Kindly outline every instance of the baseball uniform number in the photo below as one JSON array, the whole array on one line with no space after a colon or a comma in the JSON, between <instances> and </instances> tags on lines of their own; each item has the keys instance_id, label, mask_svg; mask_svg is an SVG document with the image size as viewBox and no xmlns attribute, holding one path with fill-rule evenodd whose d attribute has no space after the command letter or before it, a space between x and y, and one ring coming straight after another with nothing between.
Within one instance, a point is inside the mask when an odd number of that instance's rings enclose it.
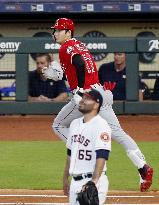
<instances>
[{"instance_id":1,"label":"baseball uniform number","mask_svg":"<svg viewBox=\"0 0 159 205\"><path fill-rule=\"evenodd\" d=\"M92 158L92 151L90 150L79 150L79 155L78 156L79 160L86 160L90 161Z\"/></svg>"}]
</instances>

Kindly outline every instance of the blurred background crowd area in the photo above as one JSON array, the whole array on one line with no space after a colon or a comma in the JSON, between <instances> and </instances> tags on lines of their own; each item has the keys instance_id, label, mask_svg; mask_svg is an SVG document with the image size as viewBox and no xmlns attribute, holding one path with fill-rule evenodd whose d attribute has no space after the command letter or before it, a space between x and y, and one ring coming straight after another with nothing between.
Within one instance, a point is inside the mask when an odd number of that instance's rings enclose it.
<instances>
[{"instance_id":1,"label":"blurred background crowd area","mask_svg":"<svg viewBox=\"0 0 159 205\"><path fill-rule=\"evenodd\" d=\"M72 18L75 23L75 37L93 37L97 38L104 37L146 37L157 38L159 35L159 19L158 15L159 9L159 0L149 0L144 1L140 0L110 0L106 1L88 0L75 1L67 0L64 1L60 0L49 0L51 1L43 0L23 0L19 1L15 0L1 0L0 15L0 36L2 41L3 37L46 37L51 38L51 34L50 27L58 17L65 17ZM15 53L4 53L0 53L0 88L3 89L11 88L10 97L6 99L15 99L15 76L16 70ZM142 79L147 85L151 92L153 92L154 85L156 77L159 75L159 53L139 53L139 62L138 66L139 70L139 74L143 71L156 71L155 76L148 79ZM97 54L93 54L95 60L98 68L104 63L112 62L114 58L114 53L99 53ZM30 71L34 70L36 66L35 61L35 56L31 54L29 55L28 70ZM54 53L54 59L59 62L58 53ZM2 78L1 73L4 73ZM6 79L4 76L6 72Z\"/></svg>"}]
</instances>

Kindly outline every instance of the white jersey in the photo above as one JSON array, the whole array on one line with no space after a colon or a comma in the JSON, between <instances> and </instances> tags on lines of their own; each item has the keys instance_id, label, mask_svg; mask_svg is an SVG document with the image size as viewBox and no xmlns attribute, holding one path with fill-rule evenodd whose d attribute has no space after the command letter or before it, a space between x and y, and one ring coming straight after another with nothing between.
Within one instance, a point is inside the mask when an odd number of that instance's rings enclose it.
<instances>
[{"instance_id":1,"label":"white jersey","mask_svg":"<svg viewBox=\"0 0 159 205\"><path fill-rule=\"evenodd\" d=\"M84 117L73 120L70 126L69 131L69 136L67 140L67 145L66 143L67 148L71 150L71 158L70 167L69 171L70 175L76 175L86 173L93 173L94 169L95 169L96 159L96 152L94 151L101 149L107 150L111 150L111 130L108 124L103 118L98 115L97 115L89 121L85 123L83 122L83 118ZM106 171L106 166L105 164L103 171Z\"/></svg>"}]
</instances>

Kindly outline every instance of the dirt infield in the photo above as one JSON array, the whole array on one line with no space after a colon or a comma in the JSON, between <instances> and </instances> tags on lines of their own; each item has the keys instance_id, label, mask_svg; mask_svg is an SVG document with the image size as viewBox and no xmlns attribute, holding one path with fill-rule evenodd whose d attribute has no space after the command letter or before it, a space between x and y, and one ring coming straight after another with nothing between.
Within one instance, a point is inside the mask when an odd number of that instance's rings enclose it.
<instances>
[{"instance_id":1,"label":"dirt infield","mask_svg":"<svg viewBox=\"0 0 159 205\"><path fill-rule=\"evenodd\" d=\"M15 204L19 205L20 204L44 204L42 205L49 204L67 204L68 202L68 197L64 196L62 191L60 189L59 191L45 190L37 191L39 190L0 190L0 204ZM107 201L106 199L106 204L159 204L159 192L151 192L145 193L125 191L110 191L108 194Z\"/></svg>"},{"instance_id":2,"label":"dirt infield","mask_svg":"<svg viewBox=\"0 0 159 205\"><path fill-rule=\"evenodd\" d=\"M54 116L0 116L0 140L59 140L57 136L53 133L51 127L53 120ZM135 140L140 141L159 141L159 116L148 116L144 115L142 116L119 116L119 119L121 124L125 131L131 135Z\"/></svg>"}]
</instances>

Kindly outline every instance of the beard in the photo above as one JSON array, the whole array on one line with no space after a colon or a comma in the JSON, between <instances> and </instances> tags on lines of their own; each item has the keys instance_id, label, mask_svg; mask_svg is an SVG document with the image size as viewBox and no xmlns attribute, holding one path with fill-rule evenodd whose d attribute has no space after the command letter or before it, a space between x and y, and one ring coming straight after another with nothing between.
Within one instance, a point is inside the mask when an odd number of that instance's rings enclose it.
<instances>
[{"instance_id":1,"label":"beard","mask_svg":"<svg viewBox=\"0 0 159 205\"><path fill-rule=\"evenodd\" d=\"M91 112L93 110L87 109L83 109L79 107L78 111L79 110L82 114L87 114Z\"/></svg>"}]
</instances>

